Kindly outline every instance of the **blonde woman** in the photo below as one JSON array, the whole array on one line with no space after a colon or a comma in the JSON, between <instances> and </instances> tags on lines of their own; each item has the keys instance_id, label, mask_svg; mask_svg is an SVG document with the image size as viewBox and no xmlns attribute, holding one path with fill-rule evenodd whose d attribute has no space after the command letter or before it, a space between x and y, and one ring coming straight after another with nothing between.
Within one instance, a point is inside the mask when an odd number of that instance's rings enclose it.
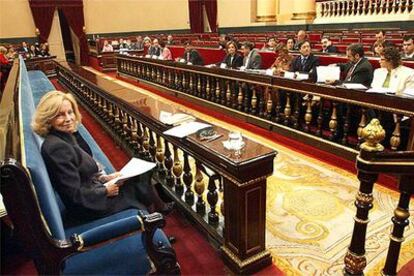
<instances>
[{"instance_id":1,"label":"blonde woman","mask_svg":"<svg viewBox=\"0 0 414 276\"><path fill-rule=\"evenodd\" d=\"M32 126L33 130L45 139L41 149L41 153L46 165L52 184L62 199L71 217L86 220L102 217L129 208L142 208L147 207L151 212L156 210L167 212L171 210L172 206L162 202L155 190L150 183L151 173L132 178L122 185L116 184L109 184L108 181L116 177L118 173L107 175L103 173L98 163L93 159L91 150L85 141L77 132L77 128L81 121L81 116L76 102L72 95L57 91L51 91L44 95L39 103L33 119Z\"/></svg>"}]
</instances>

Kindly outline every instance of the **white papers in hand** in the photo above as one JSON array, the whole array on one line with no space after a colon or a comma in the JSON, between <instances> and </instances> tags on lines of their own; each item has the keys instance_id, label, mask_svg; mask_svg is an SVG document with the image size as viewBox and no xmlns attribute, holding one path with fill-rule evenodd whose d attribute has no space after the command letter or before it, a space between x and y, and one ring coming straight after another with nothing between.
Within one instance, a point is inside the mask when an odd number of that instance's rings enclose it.
<instances>
[{"instance_id":1,"label":"white papers in hand","mask_svg":"<svg viewBox=\"0 0 414 276\"><path fill-rule=\"evenodd\" d=\"M295 77L296 77L294 72L291 72L287 71L285 72L284 73L284 77L290 79L295 79Z\"/></svg>"},{"instance_id":2,"label":"white papers in hand","mask_svg":"<svg viewBox=\"0 0 414 276\"><path fill-rule=\"evenodd\" d=\"M367 88L367 87L361 84L357 83L344 83L343 86L348 89L362 89L366 90Z\"/></svg>"},{"instance_id":3,"label":"white papers in hand","mask_svg":"<svg viewBox=\"0 0 414 276\"><path fill-rule=\"evenodd\" d=\"M317 73L317 82L320 83L324 83L327 81L336 81L340 79L340 68L337 66L318 66L316 67Z\"/></svg>"},{"instance_id":4,"label":"white papers in hand","mask_svg":"<svg viewBox=\"0 0 414 276\"><path fill-rule=\"evenodd\" d=\"M187 122L189 123L184 123L178 126L172 128L164 132L163 133L163 134L172 136L180 138L183 138L187 136L197 132L197 131L211 126L211 125L203 123L197 122Z\"/></svg>"},{"instance_id":5,"label":"white papers in hand","mask_svg":"<svg viewBox=\"0 0 414 276\"><path fill-rule=\"evenodd\" d=\"M380 87L374 87L369 89L365 92L374 93L378 93L383 94L387 93L394 94L395 92L388 88Z\"/></svg>"},{"instance_id":6,"label":"white papers in hand","mask_svg":"<svg viewBox=\"0 0 414 276\"><path fill-rule=\"evenodd\" d=\"M169 125L179 125L185 122L195 121L194 120L196 119L192 116L187 114L182 113L178 113L174 114L168 112L162 111L161 110L159 118L162 123Z\"/></svg>"},{"instance_id":7,"label":"white papers in hand","mask_svg":"<svg viewBox=\"0 0 414 276\"><path fill-rule=\"evenodd\" d=\"M297 73L296 76L296 80L308 80L309 78L309 74L303 73Z\"/></svg>"},{"instance_id":8,"label":"white papers in hand","mask_svg":"<svg viewBox=\"0 0 414 276\"><path fill-rule=\"evenodd\" d=\"M103 185L107 185L113 183L117 183L118 181L128 179L145 173L153 169L156 165L155 163L136 158L133 157L120 171L120 176L117 177L111 180Z\"/></svg>"}]
</instances>

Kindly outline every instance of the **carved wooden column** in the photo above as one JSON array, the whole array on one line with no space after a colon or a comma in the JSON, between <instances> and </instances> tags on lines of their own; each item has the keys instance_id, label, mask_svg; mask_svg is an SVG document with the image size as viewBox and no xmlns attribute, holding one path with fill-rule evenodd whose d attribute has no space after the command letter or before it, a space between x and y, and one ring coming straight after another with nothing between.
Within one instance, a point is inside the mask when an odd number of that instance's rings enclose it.
<instances>
[{"instance_id":1,"label":"carved wooden column","mask_svg":"<svg viewBox=\"0 0 414 276\"><path fill-rule=\"evenodd\" d=\"M278 0L257 0L256 5L256 21L261 22L276 22L277 20L276 15Z\"/></svg>"},{"instance_id":2,"label":"carved wooden column","mask_svg":"<svg viewBox=\"0 0 414 276\"><path fill-rule=\"evenodd\" d=\"M366 141L361 146L361 151L357 158L358 178L360 181L360 187L355 201L355 205L357 208L356 216L354 218L355 221L351 243L345 256L345 275L362 275L367 263L365 255L365 245L367 226L369 222L368 214L370 209L373 207L373 193L372 195L373 186L378 177L378 173L374 173L364 170L364 167L371 154L376 152L383 151L384 147L379 142L383 140L385 136L385 132L380 124L378 119L373 119L362 131L361 135Z\"/></svg>"},{"instance_id":3,"label":"carved wooden column","mask_svg":"<svg viewBox=\"0 0 414 276\"><path fill-rule=\"evenodd\" d=\"M293 0L292 3L293 7L292 18L290 19L297 21L303 21L304 23L313 21L316 15L316 11L315 0Z\"/></svg>"}]
</instances>

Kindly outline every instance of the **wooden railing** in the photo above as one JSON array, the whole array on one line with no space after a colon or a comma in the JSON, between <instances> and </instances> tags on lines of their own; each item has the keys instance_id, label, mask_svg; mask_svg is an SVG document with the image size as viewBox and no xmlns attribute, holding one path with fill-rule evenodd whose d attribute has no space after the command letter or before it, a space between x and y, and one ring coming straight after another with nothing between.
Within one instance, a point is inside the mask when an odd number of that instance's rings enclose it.
<instances>
[{"instance_id":1,"label":"wooden railing","mask_svg":"<svg viewBox=\"0 0 414 276\"><path fill-rule=\"evenodd\" d=\"M25 60L27 70L40 70L44 72L48 77L52 77L56 76L56 64L54 60L56 59L56 56L50 56L48 57L37 57Z\"/></svg>"},{"instance_id":2,"label":"wooden railing","mask_svg":"<svg viewBox=\"0 0 414 276\"><path fill-rule=\"evenodd\" d=\"M375 21L382 21L389 16L394 17L394 20L400 20L407 19L414 14L414 0L334 0L332 1L323 1L316 3L317 16L315 21L318 22L322 19L328 19L333 20L335 19L354 18L354 21L361 17L368 17ZM338 23L337 21L333 21L330 23ZM398 18L398 16L402 16L405 18Z\"/></svg>"},{"instance_id":3,"label":"wooden railing","mask_svg":"<svg viewBox=\"0 0 414 276\"><path fill-rule=\"evenodd\" d=\"M109 81L81 68L59 64L58 69L58 81L76 95L81 103L92 113L120 145L132 155L157 162L157 171L156 178L170 197L174 199L179 207L196 221L198 226L206 233L221 247L224 259L231 269L238 273L248 273L256 271L262 267L271 263L271 255L265 248L266 179L273 171L273 160L276 154L273 150L247 139L241 154L224 149L222 143L228 136L229 130L214 126L214 130L224 137L212 142L204 142L196 135L192 135L183 140L162 134L170 127L159 121L160 110L173 113L180 112L179 108Z\"/></svg>"},{"instance_id":4,"label":"wooden railing","mask_svg":"<svg viewBox=\"0 0 414 276\"><path fill-rule=\"evenodd\" d=\"M414 99L389 95L367 93L363 91L353 90L332 86L322 85L260 74L247 73L239 71L188 65L179 63L118 55L118 71L121 76L137 79L155 86L165 92L174 96L184 98L194 103L216 109L248 122L321 148L353 160L357 154L361 141L361 131L366 125L369 117L376 112L388 125L387 141L387 149L394 151L401 147L401 140L404 140L404 147L413 148L413 141L414 129L412 120L404 121L405 127L402 133L401 122L403 116L413 117L414 113ZM391 119L394 115L396 120Z\"/></svg>"},{"instance_id":5,"label":"wooden railing","mask_svg":"<svg viewBox=\"0 0 414 276\"><path fill-rule=\"evenodd\" d=\"M372 209L374 197L372 192L376 181L380 173L395 174L398 178L398 189L400 193L400 197L392 219L393 227L390 237L390 243L386 260L382 273L382 275L397 275L397 267L401 245L404 240L404 229L409 223L409 206L410 198L414 193L414 151L398 152L384 152L384 147L379 143L384 138L385 134L384 130L377 119L373 119L369 125L362 130L362 137L367 140L361 146L361 151L357 158L358 179L360 180L360 187L355 201L356 211L354 227L351 243L345 258L345 269L346 275L363 275L363 271L366 266L367 262L365 255L365 244L366 232L369 221L369 210Z\"/></svg>"}]
</instances>

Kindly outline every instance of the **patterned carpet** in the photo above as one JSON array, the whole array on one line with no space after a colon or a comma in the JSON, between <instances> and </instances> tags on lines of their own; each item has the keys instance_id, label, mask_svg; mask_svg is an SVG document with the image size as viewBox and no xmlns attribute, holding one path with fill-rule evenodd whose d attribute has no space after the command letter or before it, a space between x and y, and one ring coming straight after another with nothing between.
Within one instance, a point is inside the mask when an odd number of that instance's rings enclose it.
<instances>
[{"instance_id":1,"label":"patterned carpet","mask_svg":"<svg viewBox=\"0 0 414 276\"><path fill-rule=\"evenodd\" d=\"M266 241L267 247L272 253L275 265L288 275L342 275L343 260L351 239L355 213L354 200L359 184L355 175L336 167L328 165L310 157L301 154L260 136L189 108L183 107L188 113L226 128L230 128L240 131L244 136L273 148L279 152L275 162L274 174L268 179L267 202L267 226ZM378 275L382 267L387 251L391 226L391 218L398 199L397 193L376 184L374 191L374 207L370 213L366 246L368 266L365 270L366 275ZM405 231L405 239L400 257L399 268L414 258L414 224L412 220ZM120 80L113 80L116 82L141 92L149 94L159 99L164 99L140 88ZM414 216L414 204L410 204L410 215Z\"/></svg>"}]
</instances>

